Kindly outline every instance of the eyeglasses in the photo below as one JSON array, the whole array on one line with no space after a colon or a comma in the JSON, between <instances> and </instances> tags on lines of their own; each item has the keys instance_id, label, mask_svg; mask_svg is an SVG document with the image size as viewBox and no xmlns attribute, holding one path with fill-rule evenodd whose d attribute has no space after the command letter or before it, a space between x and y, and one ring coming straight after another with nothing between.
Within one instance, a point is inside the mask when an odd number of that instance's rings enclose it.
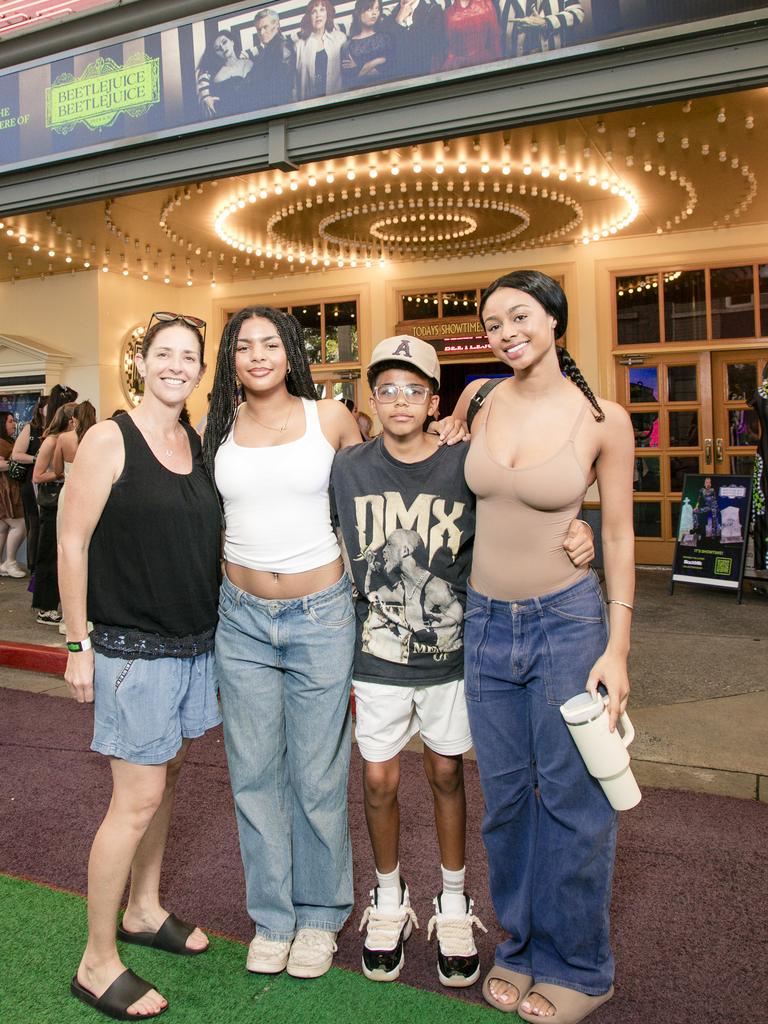
<instances>
[{"instance_id":1,"label":"eyeglasses","mask_svg":"<svg viewBox=\"0 0 768 1024\"><path fill-rule=\"evenodd\" d=\"M373 392L376 399L383 404L390 404L395 402L401 392L408 404L424 404L430 397L430 389L426 386L418 384L407 384L403 387L393 384L384 384L374 388Z\"/></svg>"},{"instance_id":2,"label":"eyeglasses","mask_svg":"<svg viewBox=\"0 0 768 1024\"><path fill-rule=\"evenodd\" d=\"M206 330L206 322L199 318L193 316L165 311L153 312L148 327L151 327L154 321L158 321L164 323L171 323L176 321L180 321L192 328L200 332L204 342Z\"/></svg>"}]
</instances>

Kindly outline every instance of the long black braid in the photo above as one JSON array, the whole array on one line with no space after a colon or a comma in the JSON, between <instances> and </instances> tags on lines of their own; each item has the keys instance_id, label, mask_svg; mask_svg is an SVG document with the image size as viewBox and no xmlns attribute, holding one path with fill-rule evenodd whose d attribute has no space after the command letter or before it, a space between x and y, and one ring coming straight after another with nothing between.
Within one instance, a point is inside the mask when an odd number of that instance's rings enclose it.
<instances>
[{"instance_id":1,"label":"long black braid","mask_svg":"<svg viewBox=\"0 0 768 1024\"><path fill-rule=\"evenodd\" d=\"M479 312L482 321L483 308L489 297L500 288L512 288L523 292L534 298L555 321L555 340L559 339L565 334L568 320L568 306L566 297L560 285L553 279L547 275L535 270L521 270L512 272L497 279L485 289L481 297ZM602 422L606 418L593 393L571 355L564 346L556 345L559 366L564 375L580 389L596 412L595 421Z\"/></svg>"},{"instance_id":2,"label":"long black braid","mask_svg":"<svg viewBox=\"0 0 768 1024\"><path fill-rule=\"evenodd\" d=\"M557 356L560 368L564 375L580 389L596 412L595 420L602 423L605 419L605 415L592 391L571 355L564 346L556 345Z\"/></svg>"},{"instance_id":3,"label":"long black braid","mask_svg":"<svg viewBox=\"0 0 768 1024\"><path fill-rule=\"evenodd\" d=\"M298 397L317 400L317 393L312 380L308 358L300 326L296 318L271 307L251 306L241 310L231 317L224 329L219 347L206 427L203 442L203 459L210 477L214 480L214 461L218 449L232 429L238 404L240 387L235 368L235 353L240 330L244 322L253 317L262 317L275 325L285 348L290 372L286 377L286 385L289 393Z\"/></svg>"}]
</instances>

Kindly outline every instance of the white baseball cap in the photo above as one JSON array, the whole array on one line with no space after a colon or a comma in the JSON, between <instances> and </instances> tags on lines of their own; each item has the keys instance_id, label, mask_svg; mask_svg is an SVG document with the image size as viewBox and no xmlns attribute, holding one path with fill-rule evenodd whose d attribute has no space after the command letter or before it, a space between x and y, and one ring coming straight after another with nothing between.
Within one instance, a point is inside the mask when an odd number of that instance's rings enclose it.
<instances>
[{"instance_id":1,"label":"white baseball cap","mask_svg":"<svg viewBox=\"0 0 768 1024\"><path fill-rule=\"evenodd\" d=\"M375 346L369 364L369 370L379 363L394 361L412 365L423 374L429 378L435 380L439 387L440 379L440 366L436 351L432 345L416 337L403 334L384 339Z\"/></svg>"}]
</instances>

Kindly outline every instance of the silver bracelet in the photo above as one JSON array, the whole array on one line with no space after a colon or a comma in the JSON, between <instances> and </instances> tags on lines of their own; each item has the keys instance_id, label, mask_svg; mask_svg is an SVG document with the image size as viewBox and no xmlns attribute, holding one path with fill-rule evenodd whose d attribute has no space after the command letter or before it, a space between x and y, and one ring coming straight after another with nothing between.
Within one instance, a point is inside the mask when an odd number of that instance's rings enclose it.
<instances>
[{"instance_id":1,"label":"silver bracelet","mask_svg":"<svg viewBox=\"0 0 768 1024\"><path fill-rule=\"evenodd\" d=\"M631 611L634 611L634 606L628 603L618 600L612 599L614 600L607 600L606 604L610 605L611 604L619 605L628 609Z\"/></svg>"}]
</instances>

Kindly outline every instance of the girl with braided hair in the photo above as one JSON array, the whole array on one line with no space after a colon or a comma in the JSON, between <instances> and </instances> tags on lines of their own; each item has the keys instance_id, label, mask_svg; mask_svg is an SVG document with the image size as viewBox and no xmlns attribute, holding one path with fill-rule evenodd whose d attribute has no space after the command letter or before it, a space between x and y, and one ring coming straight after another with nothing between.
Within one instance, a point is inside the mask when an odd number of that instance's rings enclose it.
<instances>
[{"instance_id":1,"label":"girl with braided hair","mask_svg":"<svg viewBox=\"0 0 768 1024\"><path fill-rule=\"evenodd\" d=\"M222 335L204 442L205 458L221 497L225 523L225 576L221 586L216 648L226 747L245 872L248 910L257 928L247 956L247 969L260 973L287 972L305 978L322 975L331 967L336 935L352 909L353 894L346 797L351 735L349 700L355 628L351 591L331 524L328 490L331 466L336 451L361 440L355 420L341 402L317 400L299 324L293 317L267 307L248 307L231 318Z\"/></svg>"},{"instance_id":2,"label":"girl with braided hair","mask_svg":"<svg viewBox=\"0 0 768 1024\"><path fill-rule=\"evenodd\" d=\"M617 819L598 783L589 775L560 713L560 706L582 690L607 689L610 730L626 707L629 691L627 665L634 584L634 552L632 519L633 433L627 412L615 403L597 401L571 356L557 342L567 327L567 300L558 283L540 272L518 271L497 279L481 296L480 313L494 355L515 373L496 387L476 416L464 475L477 497L476 533L465 620L465 691L486 809L483 827L495 911L509 938L497 947L495 964L484 981L483 993L488 1003L505 1012L516 1010L524 1020L574 1024L613 995L613 961L609 938L609 908ZM600 488L604 560L610 618L610 640L600 586L586 565L571 561L562 547L566 531L594 480ZM456 414L459 418L483 382L474 382L461 398Z\"/></svg>"}]
</instances>

